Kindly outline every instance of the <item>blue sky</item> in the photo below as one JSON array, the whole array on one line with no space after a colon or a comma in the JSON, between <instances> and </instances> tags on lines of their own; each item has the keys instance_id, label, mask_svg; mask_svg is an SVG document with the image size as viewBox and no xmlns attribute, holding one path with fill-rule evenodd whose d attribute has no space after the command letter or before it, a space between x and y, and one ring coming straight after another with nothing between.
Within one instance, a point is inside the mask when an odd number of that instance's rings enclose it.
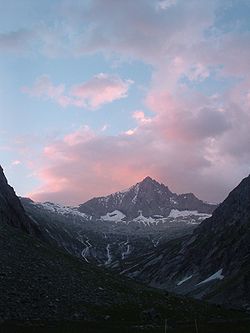
<instances>
[{"instance_id":1,"label":"blue sky","mask_svg":"<svg viewBox=\"0 0 250 333\"><path fill-rule=\"evenodd\" d=\"M27 195L39 201L49 200L69 204L81 203L92 196L103 195L130 185L148 175L167 184L175 192L193 192L204 200L221 201L230 189L249 173L250 152L248 147L250 142L250 66L249 62L250 54L250 3L246 1L153 0L123 1L119 0L57 1L0 0L0 143L1 163L10 182L21 196Z\"/></svg>"}]
</instances>

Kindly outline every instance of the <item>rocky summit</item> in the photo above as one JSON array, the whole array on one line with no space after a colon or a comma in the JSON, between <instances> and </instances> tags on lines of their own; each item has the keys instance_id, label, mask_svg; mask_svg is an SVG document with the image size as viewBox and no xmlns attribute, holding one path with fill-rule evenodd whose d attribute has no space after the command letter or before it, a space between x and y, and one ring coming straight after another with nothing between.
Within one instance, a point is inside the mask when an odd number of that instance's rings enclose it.
<instances>
[{"instance_id":1,"label":"rocky summit","mask_svg":"<svg viewBox=\"0 0 250 333\"><path fill-rule=\"evenodd\" d=\"M122 266L125 259L131 259L141 253L147 253L155 249L166 240L176 238L190 233L201 221L210 216L216 206L204 202L195 197L192 193L179 195L171 192L166 185L161 184L147 176L142 182L136 184L127 190L115 193L105 197L93 199L78 207L67 207L49 202L38 203L26 198L20 198L27 213L39 226L44 239L50 244L57 246L85 261L117 268Z\"/></svg>"},{"instance_id":2,"label":"rocky summit","mask_svg":"<svg viewBox=\"0 0 250 333\"><path fill-rule=\"evenodd\" d=\"M199 213L205 213L210 214L215 209L216 205L206 203L199 199L192 193L181 194L179 195L170 191L168 187L149 177L147 177L140 182L126 190L114 193L105 197L94 198L79 206L79 211L99 218L113 212L119 211L123 216L124 219L132 219L137 217L140 215L146 217L168 217L172 210L179 211L196 211Z\"/></svg>"}]
</instances>

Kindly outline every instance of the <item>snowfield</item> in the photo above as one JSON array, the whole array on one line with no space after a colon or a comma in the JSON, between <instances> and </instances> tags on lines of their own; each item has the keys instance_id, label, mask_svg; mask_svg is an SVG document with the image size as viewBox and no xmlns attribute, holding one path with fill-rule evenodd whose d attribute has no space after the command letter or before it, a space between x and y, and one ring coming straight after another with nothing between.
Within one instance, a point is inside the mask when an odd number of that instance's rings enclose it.
<instances>
[{"instance_id":1,"label":"snowfield","mask_svg":"<svg viewBox=\"0 0 250 333\"><path fill-rule=\"evenodd\" d=\"M186 210L180 211L176 209L172 209L168 217L171 218L176 218L194 216L199 216L199 217L204 219L212 216L210 215L212 214L200 213L197 210L193 211Z\"/></svg>"},{"instance_id":2,"label":"snowfield","mask_svg":"<svg viewBox=\"0 0 250 333\"><path fill-rule=\"evenodd\" d=\"M102 220L107 221L120 222L127 216L125 215L121 212L118 210L116 210L110 213L105 214L107 215L101 216L101 218Z\"/></svg>"}]
</instances>

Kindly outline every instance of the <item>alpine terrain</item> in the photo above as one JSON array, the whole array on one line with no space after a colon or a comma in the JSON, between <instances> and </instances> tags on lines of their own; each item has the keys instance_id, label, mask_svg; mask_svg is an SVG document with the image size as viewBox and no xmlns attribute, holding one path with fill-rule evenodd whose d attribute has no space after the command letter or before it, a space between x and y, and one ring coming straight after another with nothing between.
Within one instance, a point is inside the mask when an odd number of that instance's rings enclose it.
<instances>
[{"instance_id":1,"label":"alpine terrain","mask_svg":"<svg viewBox=\"0 0 250 333\"><path fill-rule=\"evenodd\" d=\"M179 298L138 284L124 277L116 277L113 273L67 255L53 247L39 241L34 235L32 222L27 216L13 190L7 183L1 168L0 170L0 205L1 209L0 232L0 277L1 281L0 288L0 317L2 325L7 320L30 321L30 325L34 320L38 322L51 320L74 319L86 322L97 321L119 321L121 328L123 320L127 328L130 322L144 322L148 320L152 323L161 321L165 317L179 320L192 319L195 313L196 318L225 318L233 314L219 308L187 299Z\"/></svg>"},{"instance_id":2,"label":"alpine terrain","mask_svg":"<svg viewBox=\"0 0 250 333\"><path fill-rule=\"evenodd\" d=\"M124 263L124 269L123 273L142 281L152 286L169 290L182 294L188 295L214 302L244 308L250 310L250 176L248 176L233 190L225 200L214 212L211 217L202 222L193 232L193 234L177 239L168 242L149 254L139 257L133 261Z\"/></svg>"},{"instance_id":3,"label":"alpine terrain","mask_svg":"<svg viewBox=\"0 0 250 333\"><path fill-rule=\"evenodd\" d=\"M178 195L172 192L164 185L148 177L128 189L105 197L91 199L78 207L65 207L48 202L38 203L26 198L20 198L27 213L39 226L45 240L52 245L57 246L87 262L92 262L97 264L119 268L123 263L125 259L136 257L141 253L147 253L155 249L167 240L189 234L201 221L210 216L216 206L203 202L190 193Z\"/></svg>"}]
</instances>

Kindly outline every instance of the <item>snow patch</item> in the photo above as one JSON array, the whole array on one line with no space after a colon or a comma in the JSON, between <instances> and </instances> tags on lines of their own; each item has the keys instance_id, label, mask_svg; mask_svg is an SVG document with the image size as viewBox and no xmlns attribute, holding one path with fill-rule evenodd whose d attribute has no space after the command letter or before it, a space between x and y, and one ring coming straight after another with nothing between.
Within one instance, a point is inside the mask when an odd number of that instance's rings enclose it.
<instances>
[{"instance_id":1,"label":"snow patch","mask_svg":"<svg viewBox=\"0 0 250 333\"><path fill-rule=\"evenodd\" d=\"M187 217L192 216L199 216L199 219L203 218L204 219L212 216L210 215L212 214L200 213L197 210L193 211L186 210L180 211L176 209L172 209L168 217L171 218Z\"/></svg>"},{"instance_id":2,"label":"snow patch","mask_svg":"<svg viewBox=\"0 0 250 333\"><path fill-rule=\"evenodd\" d=\"M177 203L178 202L171 197L170 200L170 202L176 205Z\"/></svg>"},{"instance_id":3,"label":"snow patch","mask_svg":"<svg viewBox=\"0 0 250 333\"><path fill-rule=\"evenodd\" d=\"M85 219L89 219L90 217L89 215L80 212L77 207L73 207L65 206L49 202L45 202L43 203L32 203L33 205L37 207L42 208L48 211L62 215L70 215L77 216L81 217Z\"/></svg>"},{"instance_id":4,"label":"snow patch","mask_svg":"<svg viewBox=\"0 0 250 333\"><path fill-rule=\"evenodd\" d=\"M197 286L211 281L214 280L218 279L221 280L224 278L224 274L223 276L222 273L223 269L218 270L216 273L215 273L206 279L197 284Z\"/></svg>"},{"instance_id":5,"label":"snow patch","mask_svg":"<svg viewBox=\"0 0 250 333\"><path fill-rule=\"evenodd\" d=\"M105 214L107 215L101 216L101 218L102 220L107 221L119 222L123 220L123 219L127 216L118 210L116 210L110 213Z\"/></svg>"},{"instance_id":6,"label":"snow patch","mask_svg":"<svg viewBox=\"0 0 250 333\"><path fill-rule=\"evenodd\" d=\"M107 244L106 248L107 254L107 261L106 259L105 265L107 265L111 263L112 262L112 258L110 248L110 244Z\"/></svg>"},{"instance_id":7,"label":"snow patch","mask_svg":"<svg viewBox=\"0 0 250 333\"><path fill-rule=\"evenodd\" d=\"M136 184L133 189L134 189L134 193L135 193L133 198L132 201L134 204L136 203L138 195L139 189L140 188L139 184Z\"/></svg>"},{"instance_id":8,"label":"snow patch","mask_svg":"<svg viewBox=\"0 0 250 333\"><path fill-rule=\"evenodd\" d=\"M183 284L185 282L192 278L193 275L191 275L189 276L184 278L176 284L178 285L176 286L179 286Z\"/></svg>"},{"instance_id":9,"label":"snow patch","mask_svg":"<svg viewBox=\"0 0 250 333\"><path fill-rule=\"evenodd\" d=\"M124 260L131 252L131 244L130 246L128 239L126 243L124 243L124 246L126 246L126 250L125 251L121 253L122 260Z\"/></svg>"},{"instance_id":10,"label":"snow patch","mask_svg":"<svg viewBox=\"0 0 250 333\"><path fill-rule=\"evenodd\" d=\"M151 217L145 217L142 215L142 211L139 211L139 216L133 219L133 222L137 222L142 223L146 226L147 224L148 226L153 223L156 223L157 221Z\"/></svg>"},{"instance_id":11,"label":"snow patch","mask_svg":"<svg viewBox=\"0 0 250 333\"><path fill-rule=\"evenodd\" d=\"M87 240L83 241L83 243L85 246L86 247L82 250L81 255L86 262L89 263L89 260L87 259L87 255L89 255L90 249L92 247L92 243L91 245L88 238Z\"/></svg>"}]
</instances>

